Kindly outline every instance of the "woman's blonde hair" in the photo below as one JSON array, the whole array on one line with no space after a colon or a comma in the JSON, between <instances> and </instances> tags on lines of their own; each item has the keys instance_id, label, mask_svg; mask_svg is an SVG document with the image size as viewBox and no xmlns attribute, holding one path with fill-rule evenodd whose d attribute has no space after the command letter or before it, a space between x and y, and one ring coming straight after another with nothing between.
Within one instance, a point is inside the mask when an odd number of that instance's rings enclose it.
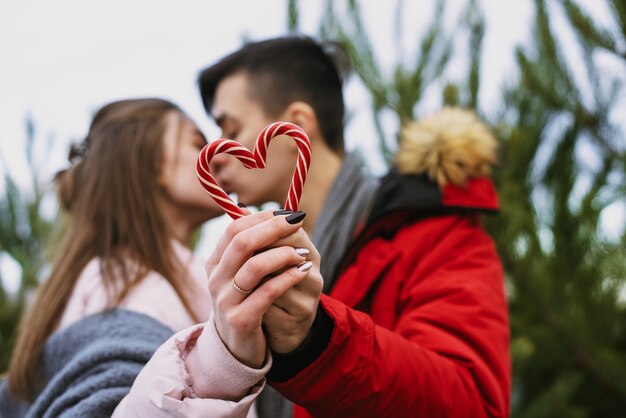
<instances>
[{"instance_id":1,"label":"woman's blonde hair","mask_svg":"<svg viewBox=\"0 0 626 418\"><path fill-rule=\"evenodd\" d=\"M29 401L40 388L39 361L46 341L56 328L80 274L90 260L98 258L110 305L114 306L150 271L157 272L167 279L177 293L189 314L196 320L184 288L187 274L172 252L172 235L160 209L164 193L158 182L163 162L163 139L166 128L165 116L171 112L180 112L179 108L170 102L159 99L138 99L113 102L100 109L93 118L87 138L70 152L71 167L55 176L60 204L68 218L67 228L50 275L40 287L34 302L22 320L9 369L9 387L13 393Z\"/></svg>"}]
</instances>

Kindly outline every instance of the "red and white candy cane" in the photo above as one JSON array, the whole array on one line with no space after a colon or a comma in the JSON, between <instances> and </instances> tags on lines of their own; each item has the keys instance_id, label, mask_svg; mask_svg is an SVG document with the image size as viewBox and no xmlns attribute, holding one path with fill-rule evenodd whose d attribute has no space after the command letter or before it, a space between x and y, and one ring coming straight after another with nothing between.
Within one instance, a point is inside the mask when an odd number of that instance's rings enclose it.
<instances>
[{"instance_id":1,"label":"red and white candy cane","mask_svg":"<svg viewBox=\"0 0 626 418\"><path fill-rule=\"evenodd\" d=\"M276 136L286 135L295 140L298 148L298 158L285 204L286 209L296 211L306 178L311 159L311 146L310 141L305 132L299 126L286 122L276 122L264 128L257 138L254 149L252 153L236 141L225 139L216 140L202 149L197 161L196 170L200 183L214 200L220 205L231 218L237 219L245 215L244 211L236 205L217 183L210 172L210 161L216 154L225 153L232 155L239 159L246 168L265 168L267 152L270 141Z\"/></svg>"}]
</instances>

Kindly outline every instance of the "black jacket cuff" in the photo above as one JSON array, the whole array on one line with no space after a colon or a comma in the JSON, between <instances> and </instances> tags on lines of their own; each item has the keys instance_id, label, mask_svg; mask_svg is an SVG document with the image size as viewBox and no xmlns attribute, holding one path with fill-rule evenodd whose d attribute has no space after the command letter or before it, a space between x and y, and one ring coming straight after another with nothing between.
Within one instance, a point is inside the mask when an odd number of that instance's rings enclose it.
<instances>
[{"instance_id":1,"label":"black jacket cuff","mask_svg":"<svg viewBox=\"0 0 626 418\"><path fill-rule=\"evenodd\" d=\"M267 376L268 380L280 383L285 382L294 377L317 359L327 347L330 341L335 325L331 318L320 303L318 306L316 317L307 338L293 351L285 354L281 354L272 352L273 364Z\"/></svg>"}]
</instances>

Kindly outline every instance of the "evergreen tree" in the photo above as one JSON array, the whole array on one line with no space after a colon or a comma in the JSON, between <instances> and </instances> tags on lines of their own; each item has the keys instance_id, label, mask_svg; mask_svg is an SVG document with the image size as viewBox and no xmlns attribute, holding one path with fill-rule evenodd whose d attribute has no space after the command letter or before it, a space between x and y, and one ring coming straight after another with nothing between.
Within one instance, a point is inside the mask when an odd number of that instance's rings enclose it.
<instances>
[{"instance_id":1,"label":"evergreen tree","mask_svg":"<svg viewBox=\"0 0 626 418\"><path fill-rule=\"evenodd\" d=\"M371 100L371 113L378 136L379 147L386 161L391 162L394 145L389 143L389 136L382 122L384 114L389 112L397 117L399 126L416 118L416 107L423 98L427 88L436 82L443 82L443 76L454 50L452 41L455 34L444 30L445 0L437 0L433 18L418 44L414 54L406 54L402 47L405 36L403 23L404 9L404 2L399 0L396 6L394 40L398 53L390 74L386 74L376 55L362 18L359 3L355 0L344 1L348 16L344 16L338 11L337 2L327 0L320 31L321 37L339 42L345 46L354 66L355 71L369 92ZM479 27L483 24L483 18L474 1L470 1L470 5L461 25L461 29ZM450 84L446 90L448 100L459 102L458 86ZM476 48L480 48L482 36L478 31L472 40L477 42ZM468 98L474 105L477 97L470 94ZM474 78L475 90L478 91L478 79Z\"/></svg>"},{"instance_id":2,"label":"evergreen tree","mask_svg":"<svg viewBox=\"0 0 626 418\"><path fill-rule=\"evenodd\" d=\"M30 292L38 285L38 280L45 263L45 257L44 244L48 242L52 228L53 222L42 216L42 206L45 195L48 191L41 181L40 165L34 156L36 134L34 121L28 116L26 122L26 134L25 153L31 177L30 191L26 191L20 188L14 178L6 170L4 174L4 187L3 194L0 198L0 252L6 252L20 265L22 272L21 281L18 293L15 297L9 297L0 282L0 373L6 370L14 341L17 324ZM46 146L48 151L51 147L52 137Z\"/></svg>"},{"instance_id":3,"label":"evergreen tree","mask_svg":"<svg viewBox=\"0 0 626 418\"><path fill-rule=\"evenodd\" d=\"M617 109L618 99L624 95L624 76L607 77L599 65L598 49L624 60L624 51L617 48L626 41L626 16L622 1L612 1L619 31L599 27L574 1L563 0L561 4L571 26L580 39L581 63L563 56L562 44L551 28L557 3L535 0L534 47L518 48L517 56L520 72L519 83L505 92L506 112L502 115L499 132L503 142L503 161L498 180L503 215L490 224L510 281L510 305L514 370L513 417L613 417L625 415L626 385L622 376L626 373L626 308L619 295L626 282L626 235L610 239L600 230L601 211L612 202L624 201L625 135L616 125L615 117L625 118ZM572 75L584 65L584 77Z\"/></svg>"},{"instance_id":4,"label":"evergreen tree","mask_svg":"<svg viewBox=\"0 0 626 418\"><path fill-rule=\"evenodd\" d=\"M288 12L287 21L287 28L289 33L297 33L299 29L299 13L298 4L297 0L288 0L287 5Z\"/></svg>"}]
</instances>

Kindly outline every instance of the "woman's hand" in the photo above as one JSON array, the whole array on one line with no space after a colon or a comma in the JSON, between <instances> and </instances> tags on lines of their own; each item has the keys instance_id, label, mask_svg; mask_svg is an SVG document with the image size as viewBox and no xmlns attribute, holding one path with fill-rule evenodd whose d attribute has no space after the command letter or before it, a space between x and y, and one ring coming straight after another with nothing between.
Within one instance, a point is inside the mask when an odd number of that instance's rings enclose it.
<instances>
[{"instance_id":1,"label":"woman's hand","mask_svg":"<svg viewBox=\"0 0 626 418\"><path fill-rule=\"evenodd\" d=\"M207 273L213 302L215 322L219 335L232 354L241 362L251 367L258 368L262 366L266 356L267 343L261 327L264 316L276 301L290 289L302 282L309 273L304 255L299 254L296 248L287 244L280 244L280 240L297 232L302 227L302 221L290 225L286 220L286 216L276 216L270 211L264 211L235 220L231 223L217 245L207 264ZM267 276L277 271L281 272L269 280L262 280Z\"/></svg>"}]
</instances>

